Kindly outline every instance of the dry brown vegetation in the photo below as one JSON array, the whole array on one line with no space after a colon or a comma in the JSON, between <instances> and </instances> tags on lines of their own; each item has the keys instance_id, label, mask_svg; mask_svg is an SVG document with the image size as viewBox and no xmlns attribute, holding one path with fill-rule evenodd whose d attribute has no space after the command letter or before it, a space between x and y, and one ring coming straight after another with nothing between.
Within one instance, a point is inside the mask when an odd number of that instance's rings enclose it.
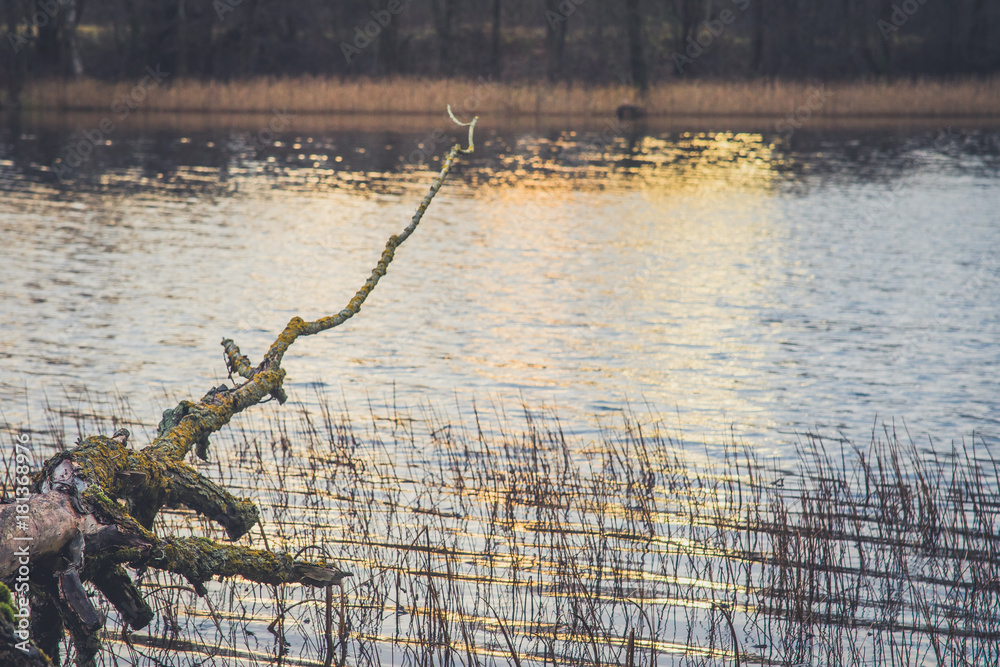
<instances>
[{"instance_id":1,"label":"dry brown vegetation","mask_svg":"<svg viewBox=\"0 0 1000 667\"><path fill-rule=\"evenodd\" d=\"M205 112L274 112L275 108L297 113L349 113L366 114L437 113L448 104L465 114L477 113L482 116L541 115L609 116L625 100L635 101L635 93L626 86L599 86L532 84L495 84L481 80L356 79L348 80L313 78L283 79L262 78L231 82L176 80L142 94L135 107L147 111ZM642 103L652 116L700 115L753 116L782 116L799 111L813 117L992 117L1000 115L1000 78L943 81L935 80L879 82L825 83L762 80L745 82L683 81L655 85ZM66 81L53 80L28 83L22 98L25 107L36 109L87 110L109 110L114 102L129 96L134 84L115 84L89 80Z\"/></svg>"},{"instance_id":2,"label":"dry brown vegetation","mask_svg":"<svg viewBox=\"0 0 1000 667\"><path fill-rule=\"evenodd\" d=\"M140 582L158 615L149 630L109 637L120 664L267 664L442 665L532 664L705 665L866 665L981 664L994 659L1000 635L1000 509L997 500L998 467L985 450L959 446L923 451L886 431L862 447L805 437L795 471L759 460L749 445L691 446L670 438L656 421L641 423L627 413L592 438L564 434L557 419L522 410L512 417L498 407L448 419L429 407L415 417L386 405L361 416L332 409L322 395L292 418L274 409L251 414L218 440L203 471L229 488L246 488L260 498L269 548L331 554L354 573L342 600L299 586L268 587L241 581L212 582L204 599L172 575L152 571ZM134 421L49 413L47 432L65 445L80 433L143 428ZM162 513L165 530L203 534L213 526L188 511Z\"/></svg>"}]
</instances>

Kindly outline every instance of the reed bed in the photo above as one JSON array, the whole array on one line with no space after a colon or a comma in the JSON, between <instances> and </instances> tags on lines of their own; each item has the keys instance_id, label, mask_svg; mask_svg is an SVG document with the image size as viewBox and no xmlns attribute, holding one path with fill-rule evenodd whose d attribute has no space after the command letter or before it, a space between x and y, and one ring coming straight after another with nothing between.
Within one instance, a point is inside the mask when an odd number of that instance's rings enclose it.
<instances>
[{"instance_id":1,"label":"reed bed","mask_svg":"<svg viewBox=\"0 0 1000 667\"><path fill-rule=\"evenodd\" d=\"M391 405L371 406L361 415L335 408L321 395L310 405L259 410L213 438L213 461L200 464L218 482L259 502L265 519L251 541L273 549L324 550L355 574L341 591L255 585L240 581L213 582L203 599L174 576L148 572L140 581L158 613L154 625L140 632L111 632L104 664L239 665L517 665L853 665L996 664L1000 642L1000 470L983 444L920 448L891 430L876 433L863 447L803 436L795 465L759 458L749 443L695 446L670 436L656 420L641 421L626 411L590 438L563 433L556 416L495 406L443 412L426 406L414 416ZM73 432L106 432L124 420L63 411L46 423L70 432L54 442L72 441ZM161 514L159 531L222 537L220 529L182 509ZM125 418L140 435L146 427Z\"/></svg>"},{"instance_id":2,"label":"reed bed","mask_svg":"<svg viewBox=\"0 0 1000 667\"><path fill-rule=\"evenodd\" d=\"M21 98L26 108L48 110L109 110L117 101L116 112L125 110L122 101L130 101L129 110L210 113L240 112L273 113L277 109L299 114L362 114L367 115L439 113L448 103L463 113L497 117L563 115L609 117L625 100L642 105L651 116L782 116L794 114L831 118L894 117L995 117L1000 115L1000 78L948 80L861 81L828 83L773 80L729 81L679 80L657 84L640 100L632 89L618 85L597 86L538 83L501 83L471 80L283 78L257 78L232 82L168 79L161 86L147 87L138 82L112 83L87 79L30 81Z\"/></svg>"}]
</instances>

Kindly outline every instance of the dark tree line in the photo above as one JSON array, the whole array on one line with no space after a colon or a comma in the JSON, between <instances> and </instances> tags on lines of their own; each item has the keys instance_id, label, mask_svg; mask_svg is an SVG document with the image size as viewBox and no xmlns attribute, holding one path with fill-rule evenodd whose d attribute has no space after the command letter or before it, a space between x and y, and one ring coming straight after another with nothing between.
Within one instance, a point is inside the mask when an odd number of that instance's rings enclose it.
<instances>
[{"instance_id":1,"label":"dark tree line","mask_svg":"<svg viewBox=\"0 0 1000 667\"><path fill-rule=\"evenodd\" d=\"M1000 2L983 0L589 0L4 0L3 74L11 87L28 75L131 77L154 65L181 77L228 79L254 75L417 76L492 76L498 79L633 83L639 89L673 77L799 77L844 78L865 76L958 75L992 73L1000 69Z\"/></svg>"}]
</instances>

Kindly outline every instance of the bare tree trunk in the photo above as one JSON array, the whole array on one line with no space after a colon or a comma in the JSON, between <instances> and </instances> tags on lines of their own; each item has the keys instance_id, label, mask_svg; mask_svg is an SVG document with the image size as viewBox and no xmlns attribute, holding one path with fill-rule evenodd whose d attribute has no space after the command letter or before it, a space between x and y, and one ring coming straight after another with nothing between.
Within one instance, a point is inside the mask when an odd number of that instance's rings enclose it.
<instances>
[{"instance_id":1,"label":"bare tree trunk","mask_svg":"<svg viewBox=\"0 0 1000 667\"><path fill-rule=\"evenodd\" d=\"M548 80L554 82L563 78L563 60L568 16L562 13L560 9L560 0L546 0L545 4L546 34L545 46L546 52L546 73Z\"/></svg>"},{"instance_id":2,"label":"bare tree trunk","mask_svg":"<svg viewBox=\"0 0 1000 667\"><path fill-rule=\"evenodd\" d=\"M59 9L54 16L43 22L37 22L37 34L35 59L43 71L52 74L63 74L61 63L62 59L61 54L60 30L58 24L62 19L65 10ZM30 15L48 17L48 15L36 0Z\"/></svg>"},{"instance_id":3,"label":"bare tree trunk","mask_svg":"<svg viewBox=\"0 0 1000 667\"><path fill-rule=\"evenodd\" d=\"M977 60L980 40L988 25L984 0L967 0L960 2L956 2L947 9L951 24L951 29L949 37L949 68L952 73L967 73L977 70Z\"/></svg>"},{"instance_id":4,"label":"bare tree trunk","mask_svg":"<svg viewBox=\"0 0 1000 667\"><path fill-rule=\"evenodd\" d=\"M397 73L400 68L400 53L398 15L389 14L390 18L383 28L376 41L375 47L376 73L383 76ZM386 0L372 0L372 10L387 12L390 3Z\"/></svg>"},{"instance_id":5,"label":"bare tree trunk","mask_svg":"<svg viewBox=\"0 0 1000 667\"><path fill-rule=\"evenodd\" d=\"M679 21L679 33L676 38L675 50L684 51L686 40L690 37L695 37L698 24L702 17L701 0L674 0L675 13Z\"/></svg>"},{"instance_id":6,"label":"bare tree trunk","mask_svg":"<svg viewBox=\"0 0 1000 667\"><path fill-rule=\"evenodd\" d=\"M128 73L135 67L135 63L140 60L140 41L143 29L143 25L136 7L135 0L125 0L124 4L128 30L128 38L126 43L123 39L125 46L121 50L121 57L119 71L121 75Z\"/></svg>"},{"instance_id":7,"label":"bare tree trunk","mask_svg":"<svg viewBox=\"0 0 1000 667\"><path fill-rule=\"evenodd\" d=\"M36 0L31 11L27 12L22 16L32 16L38 32L36 55L39 65L50 73L58 75L82 76L84 69L82 58L79 52L76 33L83 7L83 0L63 0L59 2L44 3L40 0Z\"/></svg>"},{"instance_id":8,"label":"bare tree trunk","mask_svg":"<svg viewBox=\"0 0 1000 667\"><path fill-rule=\"evenodd\" d=\"M988 34L989 20L986 0L973 0L970 30L966 40L967 48L965 63L965 71L972 72L981 70L985 64L987 48L990 43Z\"/></svg>"},{"instance_id":9,"label":"bare tree trunk","mask_svg":"<svg viewBox=\"0 0 1000 667\"><path fill-rule=\"evenodd\" d=\"M754 3L755 33L752 44L752 59L753 67L759 75L770 76L795 73L800 67L808 50L808 45L802 45L800 32L801 10L800 0L774 0L768 3L758 2Z\"/></svg>"},{"instance_id":10,"label":"bare tree trunk","mask_svg":"<svg viewBox=\"0 0 1000 667\"><path fill-rule=\"evenodd\" d=\"M864 3L862 10L865 17L860 29L862 30L864 42L864 52L867 58L871 71L881 75L888 75L892 69L892 42L884 38L877 28L877 17L871 17L868 12L869 3ZM879 16L888 16L892 10L893 0L881 0L875 7Z\"/></svg>"},{"instance_id":11,"label":"bare tree trunk","mask_svg":"<svg viewBox=\"0 0 1000 667\"><path fill-rule=\"evenodd\" d=\"M626 31L628 39L630 68L632 84L643 96L648 91L649 83L642 42L640 0L626 0Z\"/></svg>"},{"instance_id":12,"label":"bare tree trunk","mask_svg":"<svg viewBox=\"0 0 1000 667\"><path fill-rule=\"evenodd\" d=\"M493 14L491 28L491 48L490 71L494 80L499 80L502 74L501 35L502 0L493 0Z\"/></svg>"},{"instance_id":13,"label":"bare tree trunk","mask_svg":"<svg viewBox=\"0 0 1000 667\"><path fill-rule=\"evenodd\" d=\"M244 4L245 10L242 14L243 21L239 35L239 47L240 51L239 74L244 76L252 72L256 66L258 46L255 41L255 33L257 29L257 16L258 0L250 0Z\"/></svg>"},{"instance_id":14,"label":"bare tree trunk","mask_svg":"<svg viewBox=\"0 0 1000 667\"><path fill-rule=\"evenodd\" d=\"M760 75L766 74L765 54L766 42L766 30L764 2L755 2L753 5L753 15L754 19L753 34L751 45L751 66L754 72Z\"/></svg>"},{"instance_id":15,"label":"bare tree trunk","mask_svg":"<svg viewBox=\"0 0 1000 667\"><path fill-rule=\"evenodd\" d=\"M176 13L174 18L175 28L173 36L174 40L174 49L176 53L176 75L182 77L189 75L188 52L187 46L188 20L185 4L185 0L176 0Z\"/></svg>"},{"instance_id":16,"label":"bare tree trunk","mask_svg":"<svg viewBox=\"0 0 1000 667\"><path fill-rule=\"evenodd\" d=\"M784 41L780 51L779 74L796 74L804 61L808 56L808 50L802 43L803 34L800 29L801 11L800 0L782 0L778 3L780 8L780 20L778 28L778 33Z\"/></svg>"},{"instance_id":17,"label":"bare tree trunk","mask_svg":"<svg viewBox=\"0 0 1000 667\"><path fill-rule=\"evenodd\" d=\"M6 64L7 106L14 108L20 108L20 97L26 76L27 49L31 48L29 36L21 33L18 23L27 10L24 2L9 0L5 4L5 17L7 28L5 35L7 43L0 47L8 50L8 56L4 59Z\"/></svg>"},{"instance_id":18,"label":"bare tree trunk","mask_svg":"<svg viewBox=\"0 0 1000 667\"><path fill-rule=\"evenodd\" d=\"M452 55L453 27L457 6L457 0L432 0L431 5L439 46L439 70L444 76L449 76L455 73L455 63Z\"/></svg>"},{"instance_id":19,"label":"bare tree trunk","mask_svg":"<svg viewBox=\"0 0 1000 667\"><path fill-rule=\"evenodd\" d=\"M84 0L68 0L64 6L64 14L62 22L62 40L65 47L65 51L69 72L75 77L81 77L84 73L84 65L79 49L77 34L77 30L83 10Z\"/></svg>"}]
</instances>

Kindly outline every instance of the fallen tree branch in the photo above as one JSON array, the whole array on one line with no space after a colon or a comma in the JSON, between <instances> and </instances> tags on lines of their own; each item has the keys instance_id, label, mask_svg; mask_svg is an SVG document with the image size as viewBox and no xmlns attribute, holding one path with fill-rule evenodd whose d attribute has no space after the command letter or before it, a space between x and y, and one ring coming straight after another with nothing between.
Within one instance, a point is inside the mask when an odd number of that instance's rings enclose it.
<instances>
[{"instance_id":1,"label":"fallen tree branch","mask_svg":"<svg viewBox=\"0 0 1000 667\"><path fill-rule=\"evenodd\" d=\"M133 629L145 627L154 615L125 568L155 568L184 576L200 596L206 593L204 583L213 577L237 577L273 585L291 583L330 587L351 575L327 560L308 561L289 554L223 544L201 537L159 537L152 532L154 520L163 507L186 506L224 527L231 541L241 538L259 521L259 510L250 498L239 498L200 474L184 460L192 449L203 459L208 456L209 436L224 427L235 415L271 397L284 402L282 358L298 337L317 334L342 324L355 315L386 272L399 246L411 236L450 172L458 155L472 153L475 118L469 125L469 147L454 146L407 227L389 239L369 277L341 312L311 321L293 316L255 368L230 338L222 341L228 371L244 379L240 385L211 388L198 402L184 401L164 412L155 439L139 451L129 446L129 431L121 429L110 436L95 435L79 441L76 447L50 458L32 479L32 493L15 504L0 505L0 580L11 582L23 573L30 581L31 635L43 659L46 654L58 663L58 646L65 628L71 631L80 667L93 666L100 648L99 630L105 623L84 590L83 581L91 581ZM0 658L15 650L0 626ZM36 662L1 663L32 665Z\"/></svg>"},{"instance_id":2,"label":"fallen tree branch","mask_svg":"<svg viewBox=\"0 0 1000 667\"><path fill-rule=\"evenodd\" d=\"M222 545L204 538L191 537L187 538L168 538L158 544L144 557L134 564L174 572L184 576L200 594L204 594L203 583L214 577L229 577L238 576L251 581L268 584L302 583L313 586L335 585L350 574L337 569L323 560L314 562L299 560L292 555L230 545Z\"/></svg>"}]
</instances>

